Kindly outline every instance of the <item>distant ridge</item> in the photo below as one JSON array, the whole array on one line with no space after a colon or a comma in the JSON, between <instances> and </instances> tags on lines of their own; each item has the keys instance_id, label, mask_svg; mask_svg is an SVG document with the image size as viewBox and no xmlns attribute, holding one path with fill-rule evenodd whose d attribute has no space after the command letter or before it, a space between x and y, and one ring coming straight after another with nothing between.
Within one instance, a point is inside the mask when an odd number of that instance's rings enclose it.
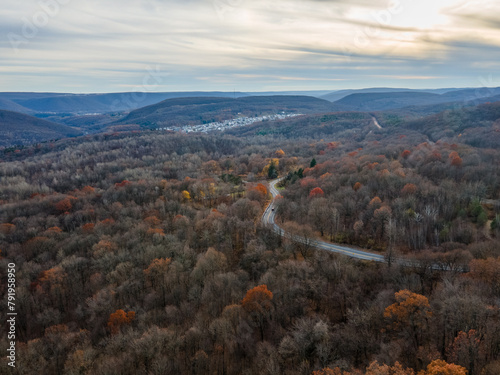
<instances>
[{"instance_id":1,"label":"distant ridge","mask_svg":"<svg viewBox=\"0 0 500 375\"><path fill-rule=\"evenodd\" d=\"M33 111L25 107L24 107L17 103L11 100L2 98L0 96L0 110L5 110L18 112L28 114L28 113L32 113Z\"/></svg>"},{"instance_id":2,"label":"distant ridge","mask_svg":"<svg viewBox=\"0 0 500 375\"><path fill-rule=\"evenodd\" d=\"M420 92L438 94L442 94L453 91L458 90L458 89L449 88L437 89L421 89L395 88L380 87L376 88L355 89L343 90L331 92L325 95L319 96L323 99L328 100L334 102L353 94L363 94L382 93L405 92Z\"/></svg>"},{"instance_id":3,"label":"distant ridge","mask_svg":"<svg viewBox=\"0 0 500 375\"><path fill-rule=\"evenodd\" d=\"M351 94L333 103L342 106L349 110L364 111L378 111L404 107L412 105L423 105L436 102L440 102L440 95L431 93L406 91L404 92L373 93Z\"/></svg>"},{"instance_id":4,"label":"distant ridge","mask_svg":"<svg viewBox=\"0 0 500 375\"><path fill-rule=\"evenodd\" d=\"M500 94L500 88L486 88L482 89L466 89L456 90L440 94L427 92L413 91L392 92L378 93L358 93L349 95L332 103L342 110L357 111L380 111L398 109L408 107L435 105L446 103L480 104L488 97L493 97Z\"/></svg>"},{"instance_id":5,"label":"distant ridge","mask_svg":"<svg viewBox=\"0 0 500 375\"><path fill-rule=\"evenodd\" d=\"M29 114L41 114L45 117L49 114L81 115L129 112L140 108L158 103L167 99L197 97L239 98L253 96L260 97L281 95L292 96L308 96L335 102L343 99L353 94L382 94L403 92L439 94L438 102L432 101L421 101L409 105L425 105L474 99L500 94L500 88L454 88L430 89L386 88L375 88L355 89L331 91L327 90L297 90L258 92L220 91L205 92L201 91L171 92L137 92L81 94L67 93L52 93L8 92L0 93L0 109L14 111ZM387 108L399 108L407 103L396 103L392 105L378 103L372 107L368 104L364 105L371 111L380 107ZM338 104L337 110L359 110L359 108L348 108Z\"/></svg>"},{"instance_id":6,"label":"distant ridge","mask_svg":"<svg viewBox=\"0 0 500 375\"><path fill-rule=\"evenodd\" d=\"M36 143L49 140L62 138L81 135L82 133L79 129L43 120L21 113L3 110L0 110L0 147L6 147L15 144L27 144Z\"/></svg>"},{"instance_id":7,"label":"distant ridge","mask_svg":"<svg viewBox=\"0 0 500 375\"><path fill-rule=\"evenodd\" d=\"M20 106L19 109L24 108L33 113L61 113L84 114L103 113L128 111L157 103L170 98L195 97L228 97L235 98L248 95L240 92L169 92L165 93L147 92L125 92L123 93L84 94L48 93L0 93L0 100L6 100ZM2 108L0 101L0 109L10 109L8 108Z\"/></svg>"}]
</instances>

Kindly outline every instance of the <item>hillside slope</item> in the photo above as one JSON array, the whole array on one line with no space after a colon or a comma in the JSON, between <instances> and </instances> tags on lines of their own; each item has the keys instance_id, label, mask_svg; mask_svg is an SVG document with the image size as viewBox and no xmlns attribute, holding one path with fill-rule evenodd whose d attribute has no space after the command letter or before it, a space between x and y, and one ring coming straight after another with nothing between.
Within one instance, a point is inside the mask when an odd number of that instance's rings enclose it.
<instances>
[{"instance_id":1,"label":"hillside slope","mask_svg":"<svg viewBox=\"0 0 500 375\"><path fill-rule=\"evenodd\" d=\"M122 120L116 122L116 124L129 124L140 125L144 127L163 127L207 123L229 119L241 116L254 116L277 113L284 111L291 113L311 113L330 112L333 104L325 100L304 96L257 96L255 97L244 97L235 99L223 98L184 98L170 99L154 105L141 108L132 112Z\"/></svg>"},{"instance_id":2,"label":"hillside slope","mask_svg":"<svg viewBox=\"0 0 500 375\"><path fill-rule=\"evenodd\" d=\"M500 94L500 88L474 88L472 89L462 89L441 93L439 91L433 92L408 91L388 92L354 93L334 102L334 105L339 106L345 110L358 111L380 111L405 108L413 106L429 106L447 103L457 103L457 105L463 105L478 104L485 102L485 98L493 97Z\"/></svg>"},{"instance_id":3,"label":"hillside slope","mask_svg":"<svg viewBox=\"0 0 500 375\"><path fill-rule=\"evenodd\" d=\"M473 107L450 110L446 111L420 119L407 122L403 127L426 134L433 141L444 140L455 141L459 140L464 143L477 147L486 148L500 148L500 101L492 103L486 103Z\"/></svg>"},{"instance_id":4,"label":"hillside slope","mask_svg":"<svg viewBox=\"0 0 500 375\"><path fill-rule=\"evenodd\" d=\"M7 147L16 144L27 144L40 142L49 140L80 135L83 133L79 129L39 119L31 116L16 112L10 111L0 110L0 147Z\"/></svg>"},{"instance_id":5,"label":"hillside slope","mask_svg":"<svg viewBox=\"0 0 500 375\"><path fill-rule=\"evenodd\" d=\"M353 94L334 102L334 104L343 106L351 110L362 111L379 111L405 107L413 105L426 105L441 102L440 95L431 93L406 91L404 92L374 93L367 93Z\"/></svg>"},{"instance_id":6,"label":"hillside slope","mask_svg":"<svg viewBox=\"0 0 500 375\"><path fill-rule=\"evenodd\" d=\"M12 100L6 99L0 97L0 110L5 110L18 112L23 113L30 113L33 112L29 109L20 105Z\"/></svg>"},{"instance_id":7,"label":"hillside slope","mask_svg":"<svg viewBox=\"0 0 500 375\"><path fill-rule=\"evenodd\" d=\"M157 103L170 98L187 97L235 97L246 96L246 94L237 92L168 92L164 93L148 92L126 92L122 93L75 94L63 93L0 93L0 100L7 100L28 109L29 111L41 113L70 113L75 114L104 113L122 111L128 111Z\"/></svg>"},{"instance_id":8,"label":"hillside slope","mask_svg":"<svg viewBox=\"0 0 500 375\"><path fill-rule=\"evenodd\" d=\"M329 93L325 95L319 96L323 99L328 100L334 102L353 94L383 93L404 92L424 92L428 93L441 94L456 90L449 88L439 89L417 90L405 88L391 88L381 87L379 88L351 89L335 91Z\"/></svg>"}]
</instances>

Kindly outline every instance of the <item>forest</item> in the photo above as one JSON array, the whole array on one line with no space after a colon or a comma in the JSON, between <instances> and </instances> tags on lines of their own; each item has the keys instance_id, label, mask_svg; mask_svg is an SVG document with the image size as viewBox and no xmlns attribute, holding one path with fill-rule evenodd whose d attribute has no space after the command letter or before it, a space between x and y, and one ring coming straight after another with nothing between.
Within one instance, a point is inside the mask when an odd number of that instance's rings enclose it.
<instances>
[{"instance_id":1,"label":"forest","mask_svg":"<svg viewBox=\"0 0 500 375\"><path fill-rule=\"evenodd\" d=\"M363 375L494 375L500 372L500 150L494 147L497 123L485 113L482 122L471 121L490 106L463 112L463 123L445 132L431 129L432 118L407 120L378 114L383 130L373 126L371 114L343 113L304 116L269 124L263 123L221 134L185 134L144 131L98 134L2 150L0 157L0 285L2 317L7 314L7 264L16 264L17 368L0 367L0 374L38 374ZM277 176L284 176L276 208L278 224L293 233L365 249L386 256L387 263L360 261L313 248L293 239L281 238L260 220L270 199L267 182ZM0 348L5 354L9 346L5 323L0 332ZM401 256L412 260L411 266L390 261ZM490 142L480 145L470 137Z\"/></svg>"}]
</instances>

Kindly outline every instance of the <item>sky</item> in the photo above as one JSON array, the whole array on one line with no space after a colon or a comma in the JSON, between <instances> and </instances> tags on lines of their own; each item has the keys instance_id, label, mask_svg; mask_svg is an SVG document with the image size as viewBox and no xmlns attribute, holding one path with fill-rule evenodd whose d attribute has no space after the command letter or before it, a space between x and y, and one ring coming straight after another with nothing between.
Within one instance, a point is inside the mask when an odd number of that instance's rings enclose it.
<instances>
[{"instance_id":1,"label":"sky","mask_svg":"<svg viewBox=\"0 0 500 375\"><path fill-rule=\"evenodd\" d=\"M500 2L494 0L164 0L0 0L0 91L72 92L77 93L138 91L148 92L183 91L234 91L334 90L379 87L430 88L500 86Z\"/></svg>"}]
</instances>

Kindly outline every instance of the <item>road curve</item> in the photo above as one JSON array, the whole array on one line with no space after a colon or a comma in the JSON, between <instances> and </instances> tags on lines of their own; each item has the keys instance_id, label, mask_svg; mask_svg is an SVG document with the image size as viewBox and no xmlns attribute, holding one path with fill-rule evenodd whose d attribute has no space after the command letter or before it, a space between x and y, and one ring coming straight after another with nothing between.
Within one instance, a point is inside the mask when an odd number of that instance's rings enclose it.
<instances>
[{"instance_id":1,"label":"road curve","mask_svg":"<svg viewBox=\"0 0 500 375\"><path fill-rule=\"evenodd\" d=\"M354 258L362 260L366 260L380 262L385 262L385 259L383 255L375 254L354 249L318 240L312 240L307 242L312 246L316 248L341 254ZM291 238L296 241L301 242L305 241L301 237L286 232L275 223L275 218L276 214L274 210L276 197L279 193L275 185L283 178L279 178L269 182L269 189L272 195L272 200L266 209L262 217L262 222L267 225L272 226L273 231L284 237Z\"/></svg>"},{"instance_id":2,"label":"road curve","mask_svg":"<svg viewBox=\"0 0 500 375\"><path fill-rule=\"evenodd\" d=\"M380 125L377 119L373 116L372 115L372 120L374 125L379 129L383 129Z\"/></svg>"}]
</instances>

